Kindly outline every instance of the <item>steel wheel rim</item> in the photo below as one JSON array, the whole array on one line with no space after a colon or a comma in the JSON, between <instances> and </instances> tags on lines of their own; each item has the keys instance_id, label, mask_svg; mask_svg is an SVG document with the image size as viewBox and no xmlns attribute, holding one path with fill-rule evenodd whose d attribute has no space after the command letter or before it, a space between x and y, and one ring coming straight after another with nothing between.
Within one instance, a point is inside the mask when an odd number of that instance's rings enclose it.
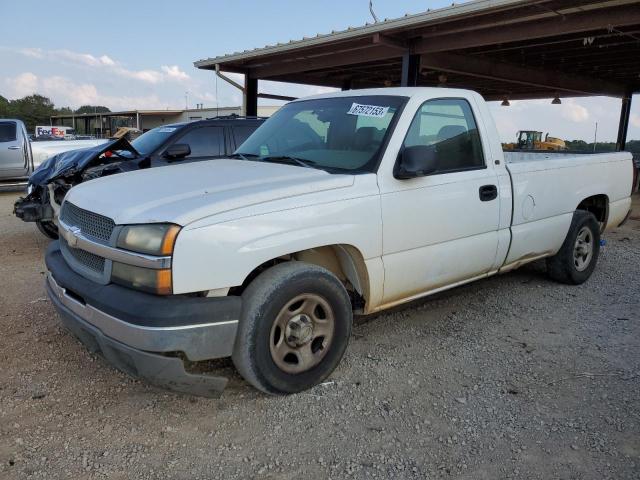
<instances>
[{"instance_id":1,"label":"steel wheel rim","mask_svg":"<svg viewBox=\"0 0 640 480\"><path fill-rule=\"evenodd\" d=\"M278 368L289 374L298 374L309 370L318 365L326 355L330 347L334 335L335 325L335 316L331 307L327 300L316 294L303 293L288 301L278 314L272 326L269 339L271 357Z\"/></svg>"},{"instance_id":2,"label":"steel wheel rim","mask_svg":"<svg viewBox=\"0 0 640 480\"><path fill-rule=\"evenodd\" d=\"M578 233L574 248L574 265L577 271L584 271L589 265L593 256L594 244L594 239L591 230L587 227L583 227Z\"/></svg>"}]
</instances>

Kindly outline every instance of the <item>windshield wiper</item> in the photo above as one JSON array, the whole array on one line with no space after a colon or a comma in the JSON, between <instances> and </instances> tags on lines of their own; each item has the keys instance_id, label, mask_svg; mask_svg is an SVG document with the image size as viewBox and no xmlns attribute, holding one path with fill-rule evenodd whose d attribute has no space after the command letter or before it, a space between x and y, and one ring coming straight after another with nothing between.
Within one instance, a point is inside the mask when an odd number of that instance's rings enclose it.
<instances>
[{"instance_id":1,"label":"windshield wiper","mask_svg":"<svg viewBox=\"0 0 640 480\"><path fill-rule=\"evenodd\" d=\"M243 160L249 160L249 158L256 158L260 156L256 154L244 153L235 152L235 153L229 155L228 158L239 158Z\"/></svg>"},{"instance_id":2,"label":"windshield wiper","mask_svg":"<svg viewBox=\"0 0 640 480\"><path fill-rule=\"evenodd\" d=\"M274 155L272 156L268 156L260 157L260 160L287 163L294 163L300 166L308 168L313 168L313 165L316 165L316 162L312 161L313 160L304 159L292 156L282 155Z\"/></svg>"}]
</instances>

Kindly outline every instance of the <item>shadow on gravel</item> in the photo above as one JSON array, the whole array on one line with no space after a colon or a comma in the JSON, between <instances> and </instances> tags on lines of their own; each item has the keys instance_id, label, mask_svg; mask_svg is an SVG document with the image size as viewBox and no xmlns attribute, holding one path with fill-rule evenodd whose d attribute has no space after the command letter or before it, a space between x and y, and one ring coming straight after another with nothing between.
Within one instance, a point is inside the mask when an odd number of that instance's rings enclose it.
<instances>
[{"instance_id":1,"label":"shadow on gravel","mask_svg":"<svg viewBox=\"0 0 640 480\"><path fill-rule=\"evenodd\" d=\"M546 268L544 260L538 260L513 271L504 274L496 275L460 286L420 298L383 311L367 315L359 315L354 318L354 326L359 326L373 322L381 317L385 317L402 312L406 312L433 304L442 301L459 297L463 298L473 291L485 290L487 294L492 293L497 289L503 287L505 282L511 282L523 284L556 284L546 276Z\"/></svg>"}]
</instances>

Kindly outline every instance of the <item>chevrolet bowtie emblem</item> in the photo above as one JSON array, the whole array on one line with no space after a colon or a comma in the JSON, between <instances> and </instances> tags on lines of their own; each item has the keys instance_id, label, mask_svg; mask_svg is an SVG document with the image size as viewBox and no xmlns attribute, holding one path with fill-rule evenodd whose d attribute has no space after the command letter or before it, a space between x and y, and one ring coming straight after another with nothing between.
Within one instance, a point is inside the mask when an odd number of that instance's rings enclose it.
<instances>
[{"instance_id":1,"label":"chevrolet bowtie emblem","mask_svg":"<svg viewBox=\"0 0 640 480\"><path fill-rule=\"evenodd\" d=\"M78 237L81 233L81 229L77 226L73 226L69 228L69 234L67 237L67 242L69 246L73 247L77 246L78 241Z\"/></svg>"}]
</instances>

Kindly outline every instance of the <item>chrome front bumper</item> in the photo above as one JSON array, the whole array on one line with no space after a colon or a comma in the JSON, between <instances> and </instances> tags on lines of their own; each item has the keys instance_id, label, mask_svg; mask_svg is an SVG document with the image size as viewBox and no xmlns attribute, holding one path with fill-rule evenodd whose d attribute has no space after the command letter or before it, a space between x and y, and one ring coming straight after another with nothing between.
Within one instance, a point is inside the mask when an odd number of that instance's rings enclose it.
<instances>
[{"instance_id":1,"label":"chrome front bumper","mask_svg":"<svg viewBox=\"0 0 640 480\"><path fill-rule=\"evenodd\" d=\"M66 289L58 285L50 272L47 276L47 284L50 297L55 297L61 305L85 322L98 329L106 336L140 350L159 353L183 352L190 361L198 361L228 357L232 354L234 342L238 325L238 320L231 320L223 322L169 327L152 327L136 325L122 321L85 303L76 299L67 293Z\"/></svg>"},{"instance_id":2,"label":"chrome front bumper","mask_svg":"<svg viewBox=\"0 0 640 480\"><path fill-rule=\"evenodd\" d=\"M92 283L71 271L62 258L59 249L54 246L47 251L47 265L50 271L46 279L46 289L65 326L93 352L98 353L119 370L158 386L181 392L210 397L218 397L228 383L226 378L205 374L188 372L185 367L187 363L226 357L232 355L241 304L231 299L217 301L209 298L175 298L171 300L140 293L114 285L103 286Z\"/></svg>"}]
</instances>

